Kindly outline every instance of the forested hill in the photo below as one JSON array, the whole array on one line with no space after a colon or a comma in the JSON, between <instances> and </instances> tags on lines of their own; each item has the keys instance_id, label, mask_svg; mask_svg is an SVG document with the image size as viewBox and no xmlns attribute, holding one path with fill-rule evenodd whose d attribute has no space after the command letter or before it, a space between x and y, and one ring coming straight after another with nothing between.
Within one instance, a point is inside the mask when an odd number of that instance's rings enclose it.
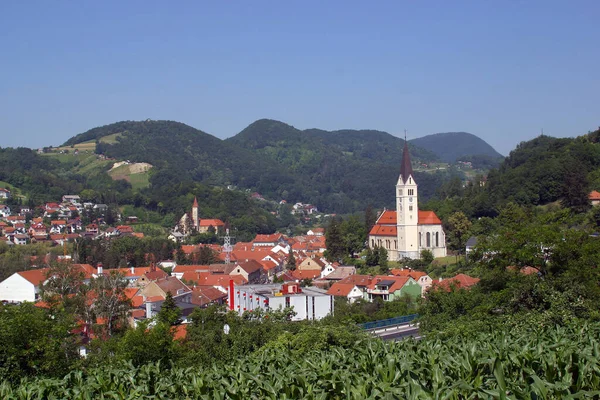
<instances>
[{"instance_id":1,"label":"forested hill","mask_svg":"<svg viewBox=\"0 0 600 400\"><path fill-rule=\"evenodd\" d=\"M459 209L472 217L493 216L504 206L510 202L523 206L543 205L559 201L564 205L578 211L583 211L589 207L588 195L591 190L600 190L600 130L575 138L558 138L543 136L519 144L502 163L499 168L491 170L484 185L471 185L461 189L460 183L442 185L438 196L440 201L436 206L433 201L431 206L444 215Z\"/></svg>"},{"instance_id":2,"label":"forested hill","mask_svg":"<svg viewBox=\"0 0 600 400\"><path fill-rule=\"evenodd\" d=\"M383 132L371 131L349 131L327 132L314 129L301 131L278 121L266 120L256 121L233 138L222 140L184 124L176 122L147 120L138 122L125 121L90 130L67 141L67 145L97 140L96 152L116 159L150 163L154 166L149 180L153 187L190 182L197 182L218 186L234 185L241 189L249 189L271 199L310 203L327 212L345 213L363 210L369 203L376 207L391 207L394 203L394 186L398 177L403 141ZM421 195L425 198L432 196L436 189L451 173L443 171L431 174L417 174ZM432 161L437 156L411 145L411 153L415 160ZM111 137L110 141L99 139Z\"/></svg>"},{"instance_id":3,"label":"forested hill","mask_svg":"<svg viewBox=\"0 0 600 400\"><path fill-rule=\"evenodd\" d=\"M447 133L438 133L411 140L410 143L430 151L437 155L441 160L451 163L460 160L464 160L465 156L470 157L475 156L484 157L494 161L497 166L504 157L485 141L475 135L464 132L449 132Z\"/></svg>"},{"instance_id":4,"label":"forested hill","mask_svg":"<svg viewBox=\"0 0 600 400\"><path fill-rule=\"evenodd\" d=\"M276 120L262 119L253 123L235 136L226 140L245 148L255 149L268 156L274 156L281 161L288 161L295 163L300 158L300 153L307 151L323 154L329 150L333 152L350 156L355 159L400 164L403 144L403 140L388 133L375 130L348 130L326 131L318 129L300 130L292 126ZM415 161L420 160L430 162L440 159L437 155L416 145L409 144L411 155Z\"/></svg>"}]
</instances>

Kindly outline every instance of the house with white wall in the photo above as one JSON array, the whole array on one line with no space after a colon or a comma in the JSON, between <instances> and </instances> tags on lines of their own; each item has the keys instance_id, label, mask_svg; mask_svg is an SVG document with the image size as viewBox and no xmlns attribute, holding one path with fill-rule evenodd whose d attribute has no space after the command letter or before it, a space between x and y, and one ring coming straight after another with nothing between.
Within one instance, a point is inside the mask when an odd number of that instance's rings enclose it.
<instances>
[{"instance_id":1,"label":"house with white wall","mask_svg":"<svg viewBox=\"0 0 600 400\"><path fill-rule=\"evenodd\" d=\"M246 285L233 287L234 292L229 294L228 299L228 303L229 309L237 312L241 315L246 311L261 309L265 311L281 309L291 306L296 314L292 319L293 321L308 320L318 320L323 318L328 315L333 313L333 296L329 295L326 291L313 287L301 287L296 283L288 283L284 284Z\"/></svg>"}]
</instances>

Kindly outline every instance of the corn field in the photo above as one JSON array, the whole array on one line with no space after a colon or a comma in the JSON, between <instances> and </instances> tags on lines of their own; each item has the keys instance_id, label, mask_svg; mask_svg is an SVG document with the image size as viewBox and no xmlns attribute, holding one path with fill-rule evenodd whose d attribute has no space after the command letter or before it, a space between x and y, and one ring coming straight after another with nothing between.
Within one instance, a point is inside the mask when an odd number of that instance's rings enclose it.
<instances>
[{"instance_id":1,"label":"corn field","mask_svg":"<svg viewBox=\"0 0 600 400\"><path fill-rule=\"evenodd\" d=\"M163 365L151 364L136 368L127 364L88 371L72 372L62 379L29 379L14 387L6 382L0 384L0 399L254 399L573 399L600 398L600 324L583 324L528 332L501 332L480 335L476 340L451 339L447 341L428 339L417 342L410 340L393 343L370 340L359 342L351 349L336 349L325 352L311 352L300 358L291 356L287 351L271 349L259 352L223 368L167 368Z\"/></svg>"}]
</instances>

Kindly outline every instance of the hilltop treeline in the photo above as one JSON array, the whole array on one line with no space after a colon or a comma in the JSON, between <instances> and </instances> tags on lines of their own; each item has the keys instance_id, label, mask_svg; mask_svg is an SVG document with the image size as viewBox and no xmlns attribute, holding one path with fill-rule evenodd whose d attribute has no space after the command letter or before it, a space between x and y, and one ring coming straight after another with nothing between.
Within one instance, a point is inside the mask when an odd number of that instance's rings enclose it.
<instances>
[{"instance_id":1,"label":"hilltop treeline","mask_svg":"<svg viewBox=\"0 0 600 400\"><path fill-rule=\"evenodd\" d=\"M503 206L511 202L523 206L537 206L558 202L577 211L584 211L589 208L588 194L592 190L600 189L600 145L599 141L600 129L588 134L574 138L557 138L542 136L520 144L509 155L499 167L490 171L487 178L479 177L464 187L456 180L448 181L440 187L435 197L427 206L437 211L441 217L446 216L455 211L461 211L473 218L496 216Z\"/></svg>"}]
</instances>

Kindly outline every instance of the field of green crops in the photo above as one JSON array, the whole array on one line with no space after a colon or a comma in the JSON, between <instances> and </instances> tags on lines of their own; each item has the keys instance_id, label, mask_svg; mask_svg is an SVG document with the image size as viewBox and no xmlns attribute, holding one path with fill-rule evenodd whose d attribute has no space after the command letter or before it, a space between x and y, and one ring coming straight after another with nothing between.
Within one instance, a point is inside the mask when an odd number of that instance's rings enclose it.
<instances>
[{"instance_id":1,"label":"field of green crops","mask_svg":"<svg viewBox=\"0 0 600 400\"><path fill-rule=\"evenodd\" d=\"M416 399L551 399L600 398L600 324L585 324L564 328L481 334L475 341L456 338L445 341L438 340L408 341L385 343L375 340L360 342L352 349L335 349L325 352L310 352L301 357L293 356L285 349L268 349L228 366L205 369L181 368L153 364L136 368L130 365L113 366L86 372L74 372L61 379L43 379L23 381L15 388L6 383L0 384L0 399L134 399L143 398L166 399Z\"/></svg>"}]
</instances>

